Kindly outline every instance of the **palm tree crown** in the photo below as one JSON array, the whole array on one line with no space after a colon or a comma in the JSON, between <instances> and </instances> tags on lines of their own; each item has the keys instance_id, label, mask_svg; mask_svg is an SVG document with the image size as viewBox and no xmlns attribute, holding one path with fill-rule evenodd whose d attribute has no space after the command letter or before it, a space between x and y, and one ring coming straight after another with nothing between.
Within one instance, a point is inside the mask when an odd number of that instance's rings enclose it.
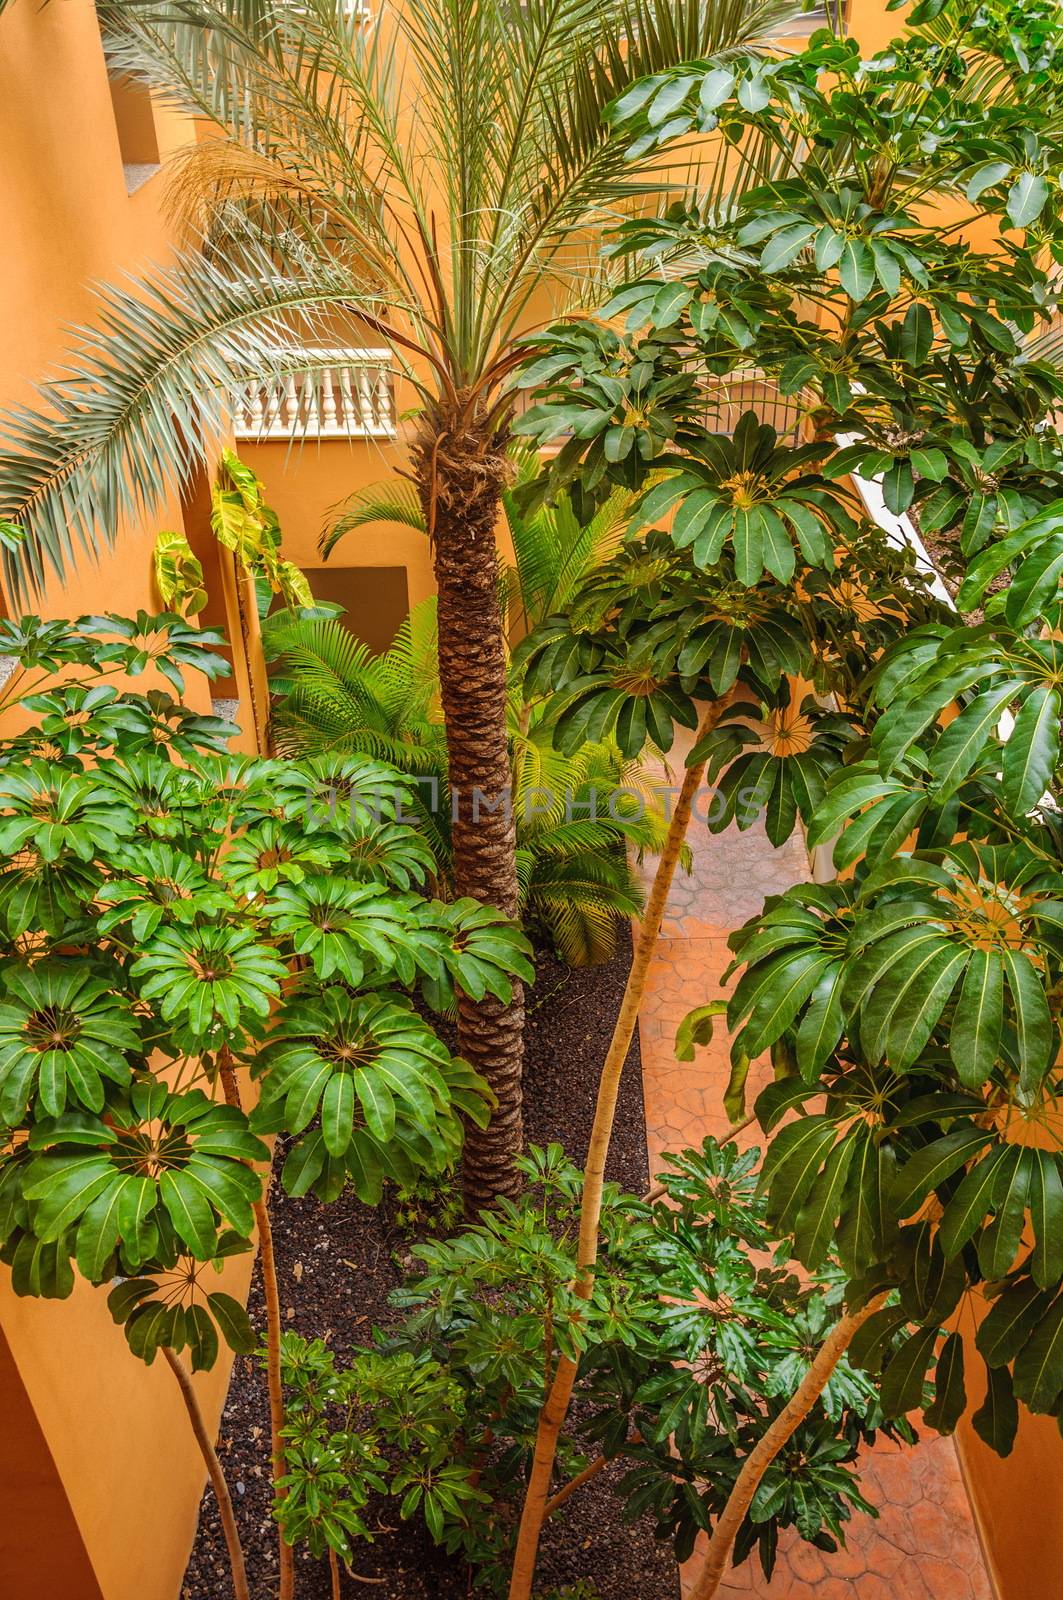
<instances>
[{"instance_id":1,"label":"palm tree crown","mask_svg":"<svg viewBox=\"0 0 1063 1600\"><path fill-rule=\"evenodd\" d=\"M61 576L72 557L72 537L87 548L114 536L121 519L146 511L211 453L234 382L312 366L303 346L315 328L370 330L393 347L426 402L497 398L515 335L532 314L531 299L550 274L568 299L583 291L596 256L588 231L667 179L624 159L625 144L603 121L603 110L631 81L680 61L755 45L801 8L798 0L428 0L384 9L373 23L339 0L145 0L100 6L112 67L147 82L156 98L217 127L174 162L173 197L191 232L208 243L134 284L103 288L97 326L80 330L81 346L58 382L43 386L40 406L18 408L5 418L7 449L0 462L4 517L24 529L23 543L5 551L8 582L16 592L41 585L48 564Z\"/></svg>"}]
</instances>

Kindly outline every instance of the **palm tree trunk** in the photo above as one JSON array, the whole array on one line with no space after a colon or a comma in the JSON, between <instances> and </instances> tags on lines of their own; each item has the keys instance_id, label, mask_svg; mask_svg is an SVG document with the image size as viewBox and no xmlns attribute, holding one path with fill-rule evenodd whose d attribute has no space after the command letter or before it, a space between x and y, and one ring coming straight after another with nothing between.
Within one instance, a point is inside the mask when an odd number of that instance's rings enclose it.
<instances>
[{"instance_id":1,"label":"palm tree trunk","mask_svg":"<svg viewBox=\"0 0 1063 1600\"><path fill-rule=\"evenodd\" d=\"M718 1591L726 1563L744 1519L764 1474L816 1403L856 1332L885 1301L885 1294L878 1296L860 1311L843 1317L826 1337L799 1388L747 1457L709 1541L704 1565L686 1600L712 1600Z\"/></svg>"},{"instance_id":2,"label":"palm tree trunk","mask_svg":"<svg viewBox=\"0 0 1063 1600\"><path fill-rule=\"evenodd\" d=\"M504 437L459 398L456 404L427 413L412 452L419 491L432 544L438 596L439 672L449 760L454 885L457 896L471 896L513 918L518 914L516 851L506 719L506 649L498 598L498 571L495 530L508 469ZM462 1165L467 1214L474 1216L500 1196L514 1196L520 1187L514 1161L522 1147L521 1088L523 993L518 981L510 1002L458 995L458 1032L460 1053L487 1079L498 1103L486 1131L468 1124Z\"/></svg>"},{"instance_id":3,"label":"palm tree trunk","mask_svg":"<svg viewBox=\"0 0 1063 1600\"><path fill-rule=\"evenodd\" d=\"M687 769L642 918L623 998L603 1066L585 1169L575 1290L584 1300L590 1297L598 1248L598 1236L605 1171L622 1071L636 1026L648 972L705 763L701 762ZM508 1600L530 1600L538 1545L549 1499L549 1489L558 1442L567 1413L579 1363L561 1355L558 1360L539 1422L532 1465L517 1541ZM696 737L699 742L716 724L733 698L733 692L712 703L703 716Z\"/></svg>"},{"instance_id":4,"label":"palm tree trunk","mask_svg":"<svg viewBox=\"0 0 1063 1600\"><path fill-rule=\"evenodd\" d=\"M227 1548L232 1576L234 1600L250 1600L243 1553L231 1499L224 1473L208 1431L187 1369L176 1353L168 1347L163 1347L163 1355L175 1376L214 1491Z\"/></svg>"}]
</instances>

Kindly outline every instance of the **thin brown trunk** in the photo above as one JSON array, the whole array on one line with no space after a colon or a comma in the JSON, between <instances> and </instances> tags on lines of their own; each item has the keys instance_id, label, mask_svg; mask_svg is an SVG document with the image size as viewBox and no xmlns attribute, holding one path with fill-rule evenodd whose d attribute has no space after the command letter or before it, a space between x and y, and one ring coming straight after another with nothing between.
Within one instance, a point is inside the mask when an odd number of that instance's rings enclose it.
<instances>
[{"instance_id":1,"label":"thin brown trunk","mask_svg":"<svg viewBox=\"0 0 1063 1600\"><path fill-rule=\"evenodd\" d=\"M635 1030L647 976L704 766L703 762L687 768L637 936L632 963L616 1023L602 1070L584 1177L575 1291L584 1299L590 1296L598 1247L598 1234L606 1165L622 1071ZM558 1361L539 1422L533 1461L515 1552L508 1600L530 1600L538 1545L546 1509L559 1436L566 1417L578 1364L563 1355ZM700 741L717 723L734 696L730 694L712 703L702 718L696 737Z\"/></svg>"},{"instance_id":2,"label":"thin brown trunk","mask_svg":"<svg viewBox=\"0 0 1063 1600\"><path fill-rule=\"evenodd\" d=\"M243 1553L229 1491L222 1467L208 1432L189 1373L178 1355L168 1347L163 1347L162 1353L177 1380L193 1431L205 1462L218 1507L229 1558L233 1584L234 1600L250 1600Z\"/></svg>"},{"instance_id":3,"label":"thin brown trunk","mask_svg":"<svg viewBox=\"0 0 1063 1600\"><path fill-rule=\"evenodd\" d=\"M338 1558L335 1551L330 1546L328 1554L330 1577L330 1592L331 1600L341 1600L341 1594Z\"/></svg>"},{"instance_id":4,"label":"thin brown trunk","mask_svg":"<svg viewBox=\"0 0 1063 1600\"><path fill-rule=\"evenodd\" d=\"M580 1488L595 1478L608 1464L606 1457L598 1456L585 1468L571 1479L555 1494L548 1500L544 1510L544 1520L548 1519L557 1510Z\"/></svg>"},{"instance_id":5,"label":"thin brown trunk","mask_svg":"<svg viewBox=\"0 0 1063 1600\"><path fill-rule=\"evenodd\" d=\"M508 469L504 436L496 433L463 395L454 409L429 412L413 451L420 496L433 546L438 598L439 673L449 761L454 886L457 896L471 896L513 918L519 913L516 850L506 718L506 647L498 599L495 530ZM498 1103L486 1131L467 1124L463 1163L466 1212L473 1217L500 1196L515 1196L520 1184L514 1161L522 1147L521 1086L523 991L518 981L510 1002L458 996L458 1040L461 1053L489 1083Z\"/></svg>"},{"instance_id":6,"label":"thin brown trunk","mask_svg":"<svg viewBox=\"0 0 1063 1600\"><path fill-rule=\"evenodd\" d=\"M886 1295L879 1295L860 1311L844 1317L837 1323L820 1348L799 1388L747 1457L708 1544L704 1565L686 1600L710 1600L716 1594L737 1535L764 1474L816 1403L856 1332L885 1301Z\"/></svg>"},{"instance_id":7,"label":"thin brown trunk","mask_svg":"<svg viewBox=\"0 0 1063 1600\"><path fill-rule=\"evenodd\" d=\"M253 1207L259 1239L259 1251L267 1327L267 1380L270 1415L271 1447L271 1475L276 1498L283 1499L287 1490L279 1483L286 1470L281 1430L284 1424L284 1408L280 1356L282 1325L278 1283L271 1225L267 1203L264 1196ZM295 1588L294 1552L278 1526L279 1600L293 1600ZM239 1084L229 1051L224 1047L218 1054L219 1072L227 1104L243 1109Z\"/></svg>"}]
</instances>

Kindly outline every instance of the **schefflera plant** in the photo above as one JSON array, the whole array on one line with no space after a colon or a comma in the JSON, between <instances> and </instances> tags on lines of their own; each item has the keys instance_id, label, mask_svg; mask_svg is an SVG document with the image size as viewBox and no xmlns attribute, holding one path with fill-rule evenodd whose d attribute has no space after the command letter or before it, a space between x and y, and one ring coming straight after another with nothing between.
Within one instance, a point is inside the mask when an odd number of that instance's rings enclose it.
<instances>
[{"instance_id":1,"label":"schefflera plant","mask_svg":"<svg viewBox=\"0 0 1063 1600\"><path fill-rule=\"evenodd\" d=\"M287 1188L334 1200L349 1182L363 1201L376 1202L386 1178L406 1183L443 1170L460 1153L463 1119L487 1122L491 1099L484 1081L451 1054L412 1004L419 985L444 1005L458 982L467 993L506 995L515 976L531 977L525 941L514 927L470 900L444 906L419 893L432 859L417 833L402 821L403 779L370 760L298 765L217 754L233 727L189 711L164 692L131 693L130 680L152 663L181 694L188 666L212 676L226 670L218 635L195 630L173 615L2 624L0 649L20 662L9 698L41 718L0 746L0 1116L0 1250L18 1293L64 1299L78 1276L111 1289L108 1303L133 1352L150 1364L161 1350L177 1375L218 1493L238 1596L248 1591L228 1494L185 1371L210 1368L222 1343L249 1352L256 1340L242 1303L219 1287L216 1271L259 1232L267 1306L275 1477L283 1476L279 1373L280 1316L263 1188L269 1150L260 1133L294 1133L282 1174ZM259 1080L261 1103L248 1112L239 1083L242 1064Z\"/></svg>"}]
</instances>

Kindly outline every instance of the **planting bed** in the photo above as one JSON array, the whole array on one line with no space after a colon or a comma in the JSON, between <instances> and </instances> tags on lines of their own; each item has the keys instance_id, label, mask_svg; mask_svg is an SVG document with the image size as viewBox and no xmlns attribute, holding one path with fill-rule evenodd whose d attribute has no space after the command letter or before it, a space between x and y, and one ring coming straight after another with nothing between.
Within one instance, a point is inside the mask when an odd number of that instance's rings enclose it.
<instances>
[{"instance_id":1,"label":"planting bed","mask_svg":"<svg viewBox=\"0 0 1063 1600\"><path fill-rule=\"evenodd\" d=\"M327 1336L337 1349L369 1339L371 1329L398 1319L387 1298L401 1280L412 1236L398 1227L388 1203L371 1210L349 1197L326 1209L312 1197L293 1201L275 1184L271 1209L285 1324L307 1337ZM540 952L537 984L529 995L525 1061L526 1137L531 1144L559 1140L576 1161L583 1161L592 1118L598 1068L622 994L631 955L628 939L609 965L573 972ZM546 1530L538 1575L541 1591L589 1577L609 1600L678 1600L679 1585L670 1547L657 1544L649 1521L624 1525L608 1479L624 1469L610 1468L577 1494ZM219 1453L231 1487L243 1539L253 1600L271 1600L276 1592L276 1541L269 1519L268 1412L264 1375L251 1361L238 1357L220 1429ZM359 1545L353 1569L364 1582L342 1576L342 1593L388 1600L458 1600L469 1591L467 1569L435 1548L421 1521L399 1522L397 1501L383 1496L370 1504L369 1524L380 1528L372 1544ZM608 1176L636 1193L645 1190L648 1177L638 1038L625 1065ZM230 1592L225 1550L212 1493L207 1489L201 1506L198 1531L182 1594L183 1600L220 1600ZM297 1553L297 1600L328 1600L328 1566ZM257 1326L263 1325L261 1292L257 1269L249 1307Z\"/></svg>"}]
</instances>

